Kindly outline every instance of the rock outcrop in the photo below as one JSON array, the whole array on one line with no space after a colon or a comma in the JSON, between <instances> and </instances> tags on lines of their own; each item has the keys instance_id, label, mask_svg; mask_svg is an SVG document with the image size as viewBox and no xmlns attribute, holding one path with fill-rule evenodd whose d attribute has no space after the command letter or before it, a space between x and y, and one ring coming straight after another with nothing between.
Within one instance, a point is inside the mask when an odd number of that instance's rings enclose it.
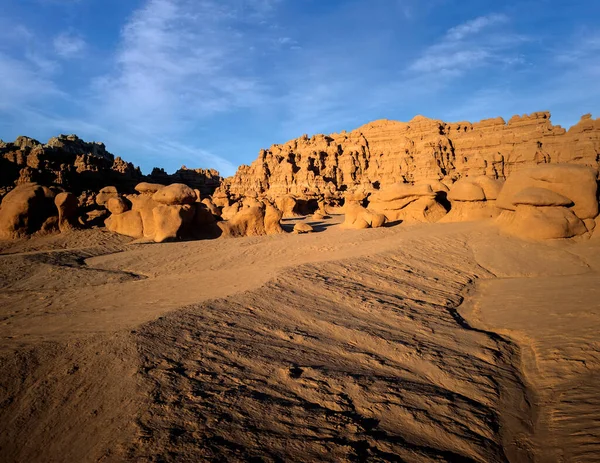
<instances>
[{"instance_id":1,"label":"rock outcrop","mask_svg":"<svg viewBox=\"0 0 600 463\"><path fill-rule=\"evenodd\" d=\"M469 176L459 180L450 187L447 197L451 204L451 208L448 214L441 218L440 222L457 222L483 220L497 217L501 212L496 205L496 200L503 186L503 180L495 179L484 176Z\"/></svg>"},{"instance_id":2,"label":"rock outcrop","mask_svg":"<svg viewBox=\"0 0 600 463\"><path fill-rule=\"evenodd\" d=\"M594 218L598 217L598 190L596 178L597 173L594 169L584 166L561 164L563 165L543 165L517 172L509 177L499 194L496 203L503 210L496 222L504 232L524 238L536 240L569 238L593 232L596 224Z\"/></svg>"},{"instance_id":3,"label":"rock outcrop","mask_svg":"<svg viewBox=\"0 0 600 463\"><path fill-rule=\"evenodd\" d=\"M435 193L429 184L423 184L415 185L404 183L397 183L382 188L374 193L369 198L369 209L384 215L388 222L402 221L405 222L434 222L438 220L446 214L446 209L437 200L437 193Z\"/></svg>"},{"instance_id":4,"label":"rock outcrop","mask_svg":"<svg viewBox=\"0 0 600 463\"><path fill-rule=\"evenodd\" d=\"M50 231L58 227L58 211L54 203L54 193L46 187L33 183L24 183L15 188L4 197L0 206L0 239L16 239L41 231Z\"/></svg>"},{"instance_id":5,"label":"rock outcrop","mask_svg":"<svg viewBox=\"0 0 600 463\"><path fill-rule=\"evenodd\" d=\"M221 196L227 193L234 198L251 194L277 198L293 194L296 198L329 197L341 198L345 192L361 188L370 191L398 183L422 183L436 185L441 181L448 185L461 178L483 176L502 179L521 169L545 163L570 163L586 165L597 171L600 157L600 119L592 119L590 115L584 116L579 123L568 130L551 124L549 112L540 112L529 115L512 117L507 123L501 118L484 120L477 123L464 122L448 123L419 116L407 123L386 120L374 121L351 132L328 135L305 136L260 152L257 160L249 166L241 166L233 177L226 179L218 191Z\"/></svg>"}]
</instances>

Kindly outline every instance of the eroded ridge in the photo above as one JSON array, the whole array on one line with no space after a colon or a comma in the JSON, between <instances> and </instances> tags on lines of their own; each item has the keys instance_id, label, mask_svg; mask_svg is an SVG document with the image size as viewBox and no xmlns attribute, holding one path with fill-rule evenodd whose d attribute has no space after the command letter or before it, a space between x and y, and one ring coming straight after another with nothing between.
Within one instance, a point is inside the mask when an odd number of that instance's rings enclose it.
<instances>
[{"instance_id":1,"label":"eroded ridge","mask_svg":"<svg viewBox=\"0 0 600 463\"><path fill-rule=\"evenodd\" d=\"M128 457L140 461L505 461L516 455L527 461L528 407L526 393L516 367L518 354L513 346L500 337L459 325L452 312L462 303L464 291L479 278L489 276L472 258L463 240L431 238L411 242L412 247L374 257L308 265L287 272L262 288L199 305L147 324L136 334L142 359L142 375L153 391L139 420L139 436Z\"/></svg>"}]
</instances>

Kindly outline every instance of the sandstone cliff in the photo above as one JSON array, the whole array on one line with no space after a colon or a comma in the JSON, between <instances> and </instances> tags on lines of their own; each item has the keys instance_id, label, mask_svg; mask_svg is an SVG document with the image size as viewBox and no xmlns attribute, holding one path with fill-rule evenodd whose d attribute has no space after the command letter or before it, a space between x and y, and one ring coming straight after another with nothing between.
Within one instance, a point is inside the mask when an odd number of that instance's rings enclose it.
<instances>
[{"instance_id":1,"label":"sandstone cliff","mask_svg":"<svg viewBox=\"0 0 600 463\"><path fill-rule=\"evenodd\" d=\"M300 197L339 196L342 192L361 188L372 190L399 182L414 183L440 181L449 184L462 177L483 175L494 178L507 178L513 171L543 163L572 163L588 165L598 170L600 159L600 119L592 119L590 115L583 116L579 123L568 130L551 124L549 112L538 112L530 115L514 116L507 123L501 118L489 119L476 123L464 122L448 123L419 116L407 123L385 120L374 121L351 132L328 135L305 136L260 152L257 160L249 166L242 165L235 175L225 180L219 191L235 197L257 194L275 197L290 194Z\"/></svg>"}]
</instances>

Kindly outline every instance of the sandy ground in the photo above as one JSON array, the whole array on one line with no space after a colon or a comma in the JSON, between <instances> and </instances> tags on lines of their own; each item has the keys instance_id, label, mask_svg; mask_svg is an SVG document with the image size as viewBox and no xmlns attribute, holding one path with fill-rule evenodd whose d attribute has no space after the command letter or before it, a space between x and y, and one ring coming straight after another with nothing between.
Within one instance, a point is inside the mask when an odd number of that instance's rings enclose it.
<instances>
[{"instance_id":1,"label":"sandy ground","mask_svg":"<svg viewBox=\"0 0 600 463\"><path fill-rule=\"evenodd\" d=\"M138 243L98 230L0 244L0 462L172 461L478 461L595 461L600 459L600 387L599 297L600 240L533 244L500 236L486 223L404 225L372 230L343 230L338 216L317 225L315 234L158 244Z\"/></svg>"}]
</instances>

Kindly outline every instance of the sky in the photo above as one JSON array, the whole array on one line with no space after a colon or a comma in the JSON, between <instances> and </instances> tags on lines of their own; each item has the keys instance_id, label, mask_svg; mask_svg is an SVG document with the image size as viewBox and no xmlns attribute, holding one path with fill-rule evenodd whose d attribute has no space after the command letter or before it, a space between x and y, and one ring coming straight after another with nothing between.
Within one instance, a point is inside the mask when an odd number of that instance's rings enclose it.
<instances>
[{"instance_id":1,"label":"sky","mask_svg":"<svg viewBox=\"0 0 600 463\"><path fill-rule=\"evenodd\" d=\"M103 141L109 151L141 167L146 174L156 165L172 173L181 166L215 168L225 175L233 175L238 165L253 162L260 149L307 134L349 131L375 119L411 120L417 114L453 122L550 110L553 122L569 128L586 112L600 117L600 0L511 0L496 2L479 0L0 0L0 138L9 141L23 134L45 142L54 135L75 133L86 141Z\"/></svg>"}]
</instances>

